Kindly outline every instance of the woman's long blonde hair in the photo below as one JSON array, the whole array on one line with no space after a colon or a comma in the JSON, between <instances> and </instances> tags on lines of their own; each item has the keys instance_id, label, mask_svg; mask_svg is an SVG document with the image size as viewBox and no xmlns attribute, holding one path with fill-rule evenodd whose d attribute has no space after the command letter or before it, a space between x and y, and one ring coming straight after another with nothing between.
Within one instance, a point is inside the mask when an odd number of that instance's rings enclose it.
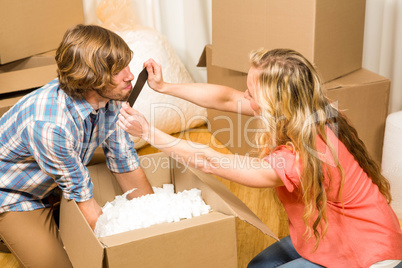
<instances>
[{"instance_id":1,"label":"woman's long blonde hair","mask_svg":"<svg viewBox=\"0 0 402 268\"><path fill-rule=\"evenodd\" d=\"M256 100L260 107L262 124L265 130L257 136L257 142L262 148L261 156L268 154L279 145L288 145L294 150L301 161L302 167L300 176L302 188L302 197L305 208L303 219L306 225L307 239L315 235L317 248L321 238L325 235L328 225L326 212L327 206L327 196L324 186L324 174L330 175L328 163L322 162L316 153L316 141L319 136L327 145L330 150L337 168L342 178L339 195L342 201L342 190L344 182L344 170L340 164L334 147L327 138L326 131L327 126L334 132L375 184L379 187L380 192L391 202L390 186L388 180L381 175L379 166L370 157L363 143L358 137L356 130L349 124L345 116L334 108L324 94L322 89L320 77L311 63L299 53L293 50L286 49L265 50L261 49L251 52L250 57L251 66L259 70L257 81L258 88L257 92L258 96Z\"/></svg>"}]
</instances>

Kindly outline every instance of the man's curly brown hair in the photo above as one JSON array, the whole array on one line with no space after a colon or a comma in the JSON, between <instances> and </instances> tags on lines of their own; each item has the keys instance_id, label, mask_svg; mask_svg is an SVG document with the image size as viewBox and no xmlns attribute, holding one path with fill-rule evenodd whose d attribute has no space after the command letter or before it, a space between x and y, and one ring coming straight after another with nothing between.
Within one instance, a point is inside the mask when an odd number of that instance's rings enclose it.
<instances>
[{"instance_id":1,"label":"man's curly brown hair","mask_svg":"<svg viewBox=\"0 0 402 268\"><path fill-rule=\"evenodd\" d=\"M108 85L112 84L113 75L119 72L129 64L132 58L132 52L129 47L122 38L115 33L99 26L93 25L84 25L80 24L74 26L67 30L57 50L55 58L58 66L58 75L60 86L68 95L74 98L83 98L88 91L95 90L102 90Z\"/></svg>"}]
</instances>

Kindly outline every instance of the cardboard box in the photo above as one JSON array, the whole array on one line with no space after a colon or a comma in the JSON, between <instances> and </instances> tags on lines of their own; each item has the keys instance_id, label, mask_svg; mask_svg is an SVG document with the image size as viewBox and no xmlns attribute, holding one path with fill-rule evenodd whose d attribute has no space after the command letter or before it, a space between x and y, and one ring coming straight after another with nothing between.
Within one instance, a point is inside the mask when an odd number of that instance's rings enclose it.
<instances>
[{"instance_id":1,"label":"cardboard box","mask_svg":"<svg viewBox=\"0 0 402 268\"><path fill-rule=\"evenodd\" d=\"M188 189L197 188L201 190L203 199L213 209L212 213L173 223L165 223L97 239L80 211L75 201L62 200L61 208L60 231L66 250L74 267L219 267L237 267L237 254L235 216L253 225L266 234L276 238L269 228L220 182L212 176L184 166L173 160L162 153L158 153L140 157L140 164L148 178L153 186L161 187L165 183L174 183L176 193ZM104 163L88 167L94 186L94 197L101 206L123 193L116 181Z\"/></svg>"},{"instance_id":2,"label":"cardboard box","mask_svg":"<svg viewBox=\"0 0 402 268\"><path fill-rule=\"evenodd\" d=\"M390 80L365 69L360 69L348 75L324 84L329 98L337 103L338 108L349 118L351 123L356 129L360 138L365 144L369 152L376 161L381 162L383 141L385 128L385 122L388 111ZM259 131L255 118L236 114L209 109L208 112L208 122L210 125L210 130L213 135L234 153L244 154L255 150L257 146L254 140L255 132ZM246 82L247 76L245 73L234 71L211 65L213 50L211 46L206 47L207 78L209 83L225 85L230 86L236 89L243 91L247 88Z\"/></svg>"},{"instance_id":3,"label":"cardboard box","mask_svg":"<svg viewBox=\"0 0 402 268\"><path fill-rule=\"evenodd\" d=\"M0 25L3 25L0 29L0 64L4 64L41 53L56 49L60 43L65 32L69 27L75 24L84 23L83 6L82 0L34 0L30 1L18 0L0 0Z\"/></svg>"},{"instance_id":4,"label":"cardboard box","mask_svg":"<svg viewBox=\"0 0 402 268\"><path fill-rule=\"evenodd\" d=\"M57 77L57 67L55 59L55 50L47 53L37 55L0 66L0 117L20 99L20 98L34 89L41 87Z\"/></svg>"},{"instance_id":5,"label":"cardboard box","mask_svg":"<svg viewBox=\"0 0 402 268\"><path fill-rule=\"evenodd\" d=\"M281 48L290 48L298 51L317 66L325 81L329 81L358 69L362 67L362 58L365 12L365 0L309 0L305 1L293 0L213 0L212 5L212 41L213 47L212 64L218 66L242 72L247 72L249 68L248 57L250 51L263 47L268 49Z\"/></svg>"},{"instance_id":6,"label":"cardboard box","mask_svg":"<svg viewBox=\"0 0 402 268\"><path fill-rule=\"evenodd\" d=\"M57 77L57 65L55 59L55 51L51 51L51 52L40 54L4 65L0 65L0 94L6 93L17 92L33 88L41 87Z\"/></svg>"},{"instance_id":7,"label":"cardboard box","mask_svg":"<svg viewBox=\"0 0 402 268\"><path fill-rule=\"evenodd\" d=\"M258 125L258 120L254 117L244 115L237 113L226 112L213 109L208 109L207 122L209 130L212 134L224 147L228 148L231 152L243 155L257 151L258 148L254 138L257 131L259 130ZM247 73L240 72L212 65L213 45L207 45L204 49L197 65L200 67L207 66L207 82L210 83L228 86L244 92L247 88ZM218 143L213 145L219 148Z\"/></svg>"},{"instance_id":8,"label":"cardboard box","mask_svg":"<svg viewBox=\"0 0 402 268\"><path fill-rule=\"evenodd\" d=\"M0 118L15 104L25 95L17 95L14 97L6 98L2 98L0 101Z\"/></svg>"},{"instance_id":9,"label":"cardboard box","mask_svg":"<svg viewBox=\"0 0 402 268\"><path fill-rule=\"evenodd\" d=\"M390 80L384 77L365 69L361 69L348 75L325 84L327 90L327 94L330 99L337 102L340 111L343 111L345 115L349 118L352 125L357 131L360 139L364 142L371 156L379 163L381 163L385 128L385 123L388 113L390 89Z\"/></svg>"}]
</instances>

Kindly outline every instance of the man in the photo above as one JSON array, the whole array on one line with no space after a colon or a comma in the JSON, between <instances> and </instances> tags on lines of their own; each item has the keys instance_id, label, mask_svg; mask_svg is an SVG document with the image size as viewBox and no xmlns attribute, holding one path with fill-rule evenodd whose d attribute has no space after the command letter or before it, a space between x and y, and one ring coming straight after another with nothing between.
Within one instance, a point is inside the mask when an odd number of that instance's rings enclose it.
<instances>
[{"instance_id":1,"label":"man","mask_svg":"<svg viewBox=\"0 0 402 268\"><path fill-rule=\"evenodd\" d=\"M91 228L95 228L97 219L102 212L92 194L93 186L86 166L92 158L94 151L100 144L103 148L108 166L115 176L123 191L135 188L129 198L154 193L142 169L138 167L138 159L133 143L125 132L116 126L117 116L121 106L121 102L127 99L132 89L131 81L135 79L128 66L132 56L132 52L124 41L116 34L99 26L87 25L76 25L66 32L56 54L58 69L58 78L41 88L25 96L0 119L0 236L16 257L22 266L37 267L70 267L71 265L59 239L57 226L51 215L51 209L45 199L59 188L65 198L75 200Z\"/></svg>"}]
</instances>

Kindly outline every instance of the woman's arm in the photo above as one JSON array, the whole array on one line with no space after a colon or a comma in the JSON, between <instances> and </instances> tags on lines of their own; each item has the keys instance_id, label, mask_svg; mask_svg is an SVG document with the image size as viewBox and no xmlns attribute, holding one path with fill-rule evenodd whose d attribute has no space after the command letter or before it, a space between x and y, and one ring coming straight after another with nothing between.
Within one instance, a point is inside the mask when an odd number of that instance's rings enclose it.
<instances>
[{"instance_id":1,"label":"woman's arm","mask_svg":"<svg viewBox=\"0 0 402 268\"><path fill-rule=\"evenodd\" d=\"M153 89L158 92L181 98L203 107L232 112L253 116L253 112L251 108L248 100L244 98L244 93L229 87L220 85L201 83L173 84L164 82L162 74L161 66L152 59L150 59L143 64L148 70L148 85Z\"/></svg>"},{"instance_id":2,"label":"woman's arm","mask_svg":"<svg viewBox=\"0 0 402 268\"><path fill-rule=\"evenodd\" d=\"M183 164L196 168L204 172L213 174L218 176L246 186L262 188L265 187L274 187L283 185L282 181L275 171L269 166L267 162L258 158L220 153L212 149L207 146L175 138L155 128L150 127L143 115L132 109L127 104L123 104L123 108L121 109L118 122L119 126L130 134L144 139L155 147Z\"/></svg>"}]
</instances>

